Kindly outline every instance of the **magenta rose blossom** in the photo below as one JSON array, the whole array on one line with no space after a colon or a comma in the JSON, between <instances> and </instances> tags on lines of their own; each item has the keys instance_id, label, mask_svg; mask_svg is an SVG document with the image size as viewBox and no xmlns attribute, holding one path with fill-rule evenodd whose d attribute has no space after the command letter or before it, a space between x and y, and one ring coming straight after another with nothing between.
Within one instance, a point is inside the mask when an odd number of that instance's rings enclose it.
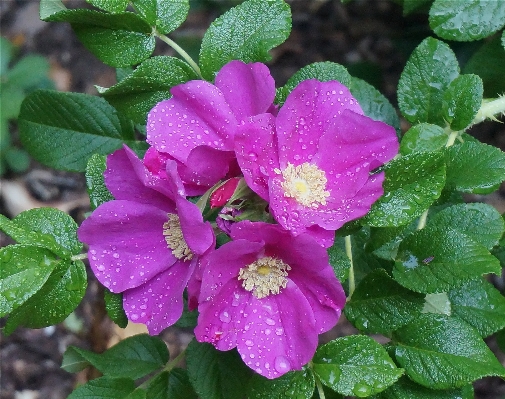
<instances>
[{"instance_id":1,"label":"magenta rose blossom","mask_svg":"<svg viewBox=\"0 0 505 399\"><path fill-rule=\"evenodd\" d=\"M172 98L158 103L149 113L147 123L147 140L156 150L177 162L179 173L185 185L188 195L198 195L202 194L221 179L227 176L231 177L240 174L234 151L234 138L237 127L242 121L252 116L274 111L273 101L275 96L275 83L267 67L260 63L245 64L240 61L231 61L222 68L216 76L214 85L206 81L194 80L171 88Z\"/></svg>"},{"instance_id":2,"label":"magenta rose blossom","mask_svg":"<svg viewBox=\"0 0 505 399\"><path fill-rule=\"evenodd\" d=\"M199 257L214 246L215 240L210 224L204 222L198 207L185 199L182 184L175 171L176 167L173 162L167 162L166 180L150 172L128 147L108 156L106 170L104 174L105 184L116 199L99 206L82 224L78 230L79 239L89 246L88 256L91 268L98 280L112 292L123 293L123 306L130 321L146 324L150 334L157 334L180 319L183 308L182 294L197 264Z\"/></svg>"},{"instance_id":3,"label":"magenta rose blossom","mask_svg":"<svg viewBox=\"0 0 505 399\"><path fill-rule=\"evenodd\" d=\"M311 236L304 234L294 237L280 226L261 222L242 221L230 227L232 240L206 256L202 264L202 282L200 296L198 324L194 332L198 341L212 343L217 349L225 351L236 347L245 363L258 373L270 379L278 377L291 370L298 370L313 358L318 342L318 335L335 326L345 302L345 294L328 261L327 252Z\"/></svg>"},{"instance_id":4,"label":"magenta rose blossom","mask_svg":"<svg viewBox=\"0 0 505 399\"><path fill-rule=\"evenodd\" d=\"M239 129L236 139L237 158L247 183L256 193L269 202L270 211L278 222L295 235L305 232L310 233L326 248L332 244L335 231L347 222L365 215L373 204L383 193L382 183L384 179L384 173L371 173L374 169L393 158L398 153L398 141L394 127L365 116L357 102L345 86L336 81L324 82L308 80L299 84L290 94L276 116L266 114L253 117Z\"/></svg>"}]
</instances>

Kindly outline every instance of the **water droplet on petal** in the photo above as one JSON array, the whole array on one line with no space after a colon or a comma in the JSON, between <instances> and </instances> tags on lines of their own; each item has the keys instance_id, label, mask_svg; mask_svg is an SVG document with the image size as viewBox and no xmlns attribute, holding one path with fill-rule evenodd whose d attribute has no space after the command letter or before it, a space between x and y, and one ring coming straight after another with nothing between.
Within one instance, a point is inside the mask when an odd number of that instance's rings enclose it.
<instances>
[{"instance_id":1,"label":"water droplet on petal","mask_svg":"<svg viewBox=\"0 0 505 399\"><path fill-rule=\"evenodd\" d=\"M285 357L281 355L276 357L274 363L274 368L280 373L284 373L290 370L290 365L289 360Z\"/></svg>"}]
</instances>

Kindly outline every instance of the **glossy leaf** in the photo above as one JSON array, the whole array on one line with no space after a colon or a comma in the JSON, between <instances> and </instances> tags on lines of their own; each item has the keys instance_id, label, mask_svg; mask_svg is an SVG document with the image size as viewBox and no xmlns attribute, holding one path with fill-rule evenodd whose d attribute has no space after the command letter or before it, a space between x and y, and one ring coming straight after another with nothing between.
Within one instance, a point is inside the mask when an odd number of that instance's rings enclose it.
<instances>
[{"instance_id":1,"label":"glossy leaf","mask_svg":"<svg viewBox=\"0 0 505 399\"><path fill-rule=\"evenodd\" d=\"M182 24L186 19L189 9L189 0L131 0L135 8L144 19L160 33L164 34L172 32Z\"/></svg>"},{"instance_id":2,"label":"glossy leaf","mask_svg":"<svg viewBox=\"0 0 505 399\"><path fill-rule=\"evenodd\" d=\"M416 382L426 387L434 389L447 389L461 387L485 376L505 376L505 369L494 356L475 329L461 320L441 315L423 314L413 322L397 331L394 335L394 339L398 342L395 351L396 360L405 370L407 376Z\"/></svg>"},{"instance_id":3,"label":"glossy leaf","mask_svg":"<svg viewBox=\"0 0 505 399\"><path fill-rule=\"evenodd\" d=\"M31 328L40 328L56 324L62 322L80 303L84 295L87 285L86 269L84 263L80 261L59 260L51 274L41 289L39 290L25 302L10 314L4 329L5 334L9 334L16 328L20 326Z\"/></svg>"},{"instance_id":4,"label":"glossy leaf","mask_svg":"<svg viewBox=\"0 0 505 399\"><path fill-rule=\"evenodd\" d=\"M370 337L353 335L336 339L318 348L313 359L313 371L324 384L341 394L350 396L365 397L382 391L392 384L403 374L403 370L396 367L384 348Z\"/></svg>"},{"instance_id":5,"label":"glossy leaf","mask_svg":"<svg viewBox=\"0 0 505 399\"><path fill-rule=\"evenodd\" d=\"M442 127L427 123L420 123L410 128L403 136L400 145L400 153L403 155L407 155L416 152L433 152L442 149L446 144L448 140L448 136Z\"/></svg>"},{"instance_id":6,"label":"glossy leaf","mask_svg":"<svg viewBox=\"0 0 505 399\"><path fill-rule=\"evenodd\" d=\"M474 399L473 389L471 385L466 386L458 389L436 390L427 388L415 383L407 377L401 377L399 381L384 391L377 395L372 397L372 399Z\"/></svg>"},{"instance_id":7,"label":"glossy leaf","mask_svg":"<svg viewBox=\"0 0 505 399\"><path fill-rule=\"evenodd\" d=\"M344 309L347 319L358 329L365 332L386 334L408 323L420 314L423 307L424 299L424 295L413 292L406 289L393 280L383 269L379 269L372 272L364 278L356 288L350 299L347 303Z\"/></svg>"},{"instance_id":8,"label":"glossy leaf","mask_svg":"<svg viewBox=\"0 0 505 399\"><path fill-rule=\"evenodd\" d=\"M193 71L185 62L173 57L160 56L150 58L142 63L138 68L120 82L113 86L100 92L104 98L118 110L131 118L134 122L146 124L147 114L158 102L171 97L170 90L173 86L198 78Z\"/></svg>"},{"instance_id":9,"label":"glossy leaf","mask_svg":"<svg viewBox=\"0 0 505 399\"><path fill-rule=\"evenodd\" d=\"M276 99L276 103L283 104L291 91L300 83L305 80L311 79L315 79L322 82L330 81L334 80L338 81L349 88L351 81L351 77L345 67L337 63L327 61L325 62L318 62L310 64L300 69L289 79L285 85L277 90Z\"/></svg>"},{"instance_id":10,"label":"glossy leaf","mask_svg":"<svg viewBox=\"0 0 505 399\"><path fill-rule=\"evenodd\" d=\"M123 67L137 64L149 57L154 50L155 42L151 26L139 16L130 12L116 13L112 14L86 9L68 9L59 7L47 11L43 3L51 2L51 0L41 0L41 19L50 22L69 22L77 36L84 46L102 61L107 64L114 67Z\"/></svg>"},{"instance_id":11,"label":"glossy leaf","mask_svg":"<svg viewBox=\"0 0 505 399\"><path fill-rule=\"evenodd\" d=\"M175 368L169 372L165 371L155 376L150 382L148 386L146 398L149 399L197 399L197 395L194 391L190 383L186 370Z\"/></svg>"},{"instance_id":12,"label":"glossy leaf","mask_svg":"<svg viewBox=\"0 0 505 399\"><path fill-rule=\"evenodd\" d=\"M104 99L84 94L38 90L29 95L23 103L18 121L21 140L24 146L36 160L48 166L59 169L74 171L84 171L87 161L92 154L97 153L105 155L119 148L126 142L131 147L135 147L133 127L111 106Z\"/></svg>"},{"instance_id":13,"label":"glossy leaf","mask_svg":"<svg viewBox=\"0 0 505 399\"><path fill-rule=\"evenodd\" d=\"M446 150L447 182L447 187L458 191L485 194L496 190L498 185L505 180L505 154L496 147L477 142L466 142L452 146Z\"/></svg>"},{"instance_id":14,"label":"glossy leaf","mask_svg":"<svg viewBox=\"0 0 505 399\"><path fill-rule=\"evenodd\" d=\"M396 111L387 98L383 96L380 92L371 85L363 80L353 77L351 79L351 85L349 86L351 93L358 101L365 115L375 120L381 121L395 128L398 133L400 132L400 121Z\"/></svg>"},{"instance_id":15,"label":"glossy leaf","mask_svg":"<svg viewBox=\"0 0 505 399\"><path fill-rule=\"evenodd\" d=\"M120 378L100 377L102 378L97 378L90 381L85 384L78 387L66 398L69 399L88 399L92 398L97 399L126 399L135 389L135 385L133 380L126 378Z\"/></svg>"},{"instance_id":16,"label":"glossy leaf","mask_svg":"<svg viewBox=\"0 0 505 399\"><path fill-rule=\"evenodd\" d=\"M435 0L430 10L429 17L430 26L437 35L447 40L470 41L482 39L492 34L502 28L505 24L505 3L500 1L478 0Z\"/></svg>"},{"instance_id":17,"label":"glossy leaf","mask_svg":"<svg viewBox=\"0 0 505 399\"><path fill-rule=\"evenodd\" d=\"M249 0L231 9L214 21L206 32L202 41L199 61L203 77L208 80L212 81L217 71L231 60L238 59L247 63L260 61L261 62L267 61L271 58L268 51L285 41L291 31L291 14L289 6L282 0Z\"/></svg>"},{"instance_id":18,"label":"glossy leaf","mask_svg":"<svg viewBox=\"0 0 505 399\"><path fill-rule=\"evenodd\" d=\"M88 194L90 198L90 205L93 210L103 203L114 199L112 195L108 190L104 182L104 173L106 169L106 158L104 155L94 154L89 158L86 168L86 182Z\"/></svg>"},{"instance_id":19,"label":"glossy leaf","mask_svg":"<svg viewBox=\"0 0 505 399\"><path fill-rule=\"evenodd\" d=\"M135 379L140 378L163 367L168 361L169 356L166 345L163 341L156 337L152 337L146 334L140 334L125 339L101 354L74 347L72 352L76 352L81 356L83 360L87 361L105 375L112 377L123 377Z\"/></svg>"},{"instance_id":20,"label":"glossy leaf","mask_svg":"<svg viewBox=\"0 0 505 399\"><path fill-rule=\"evenodd\" d=\"M416 48L410 57L401 75L398 86L398 101L400 110L406 119L413 124L424 122L445 126L442 108L443 94L449 85L459 74L459 65L454 53L447 44L433 38L427 38Z\"/></svg>"},{"instance_id":21,"label":"glossy leaf","mask_svg":"<svg viewBox=\"0 0 505 399\"><path fill-rule=\"evenodd\" d=\"M127 0L85 0L89 3L96 7L106 11L114 13L121 12L125 11L129 1Z\"/></svg>"},{"instance_id":22,"label":"glossy leaf","mask_svg":"<svg viewBox=\"0 0 505 399\"><path fill-rule=\"evenodd\" d=\"M492 206L482 203L471 203L467 204L457 204L446 208L439 212L429 220L429 224L441 226L449 226L454 229L465 234L488 249L490 249L497 245L505 230L504 220L497 210Z\"/></svg>"},{"instance_id":23,"label":"glossy leaf","mask_svg":"<svg viewBox=\"0 0 505 399\"><path fill-rule=\"evenodd\" d=\"M476 328L483 337L486 337L505 327L505 297L490 283L482 279L470 281L458 288L449 291L448 296L451 302L452 309L452 313L464 320L469 324Z\"/></svg>"},{"instance_id":24,"label":"glossy leaf","mask_svg":"<svg viewBox=\"0 0 505 399\"><path fill-rule=\"evenodd\" d=\"M422 312L424 313L428 313L443 314L449 316L451 315L451 303L446 292L437 293L427 294L425 297L425 303Z\"/></svg>"},{"instance_id":25,"label":"glossy leaf","mask_svg":"<svg viewBox=\"0 0 505 399\"><path fill-rule=\"evenodd\" d=\"M468 281L478 278L484 274L490 273L501 274L500 262L493 256L480 244L476 242L466 235L448 226L436 224L427 226L423 229L415 232L406 238L400 245L393 273L394 278L403 286L416 292L429 293L443 292L459 286Z\"/></svg>"},{"instance_id":26,"label":"glossy leaf","mask_svg":"<svg viewBox=\"0 0 505 399\"><path fill-rule=\"evenodd\" d=\"M329 261L331 266L332 266L336 276L341 282L345 281L348 277L350 266L351 268L350 260L342 249L339 248L338 244L334 244L333 246L328 249Z\"/></svg>"},{"instance_id":27,"label":"glossy leaf","mask_svg":"<svg viewBox=\"0 0 505 399\"><path fill-rule=\"evenodd\" d=\"M386 176L384 184L384 195L372 205L370 212L362 219L362 223L375 227L392 227L406 224L418 217L440 196L445 182L445 166L441 154L417 153L396 159L388 163L384 168Z\"/></svg>"},{"instance_id":28,"label":"glossy leaf","mask_svg":"<svg viewBox=\"0 0 505 399\"><path fill-rule=\"evenodd\" d=\"M452 130L456 131L465 129L472 123L482 103L483 91L483 84L482 80L479 76L467 74L459 76L451 82L444 94L443 99L444 118L449 123Z\"/></svg>"},{"instance_id":29,"label":"glossy leaf","mask_svg":"<svg viewBox=\"0 0 505 399\"><path fill-rule=\"evenodd\" d=\"M25 302L39 290L44 285L56 266L56 260L54 254L47 249L28 245L10 245L0 249L0 258L2 266L0 269L0 317L4 316Z\"/></svg>"},{"instance_id":30,"label":"glossy leaf","mask_svg":"<svg viewBox=\"0 0 505 399\"><path fill-rule=\"evenodd\" d=\"M278 378L270 380L258 374L253 376L249 385L247 399L282 399L286 398L311 399L315 388L315 381L311 369L305 369L301 371L291 371Z\"/></svg>"},{"instance_id":31,"label":"glossy leaf","mask_svg":"<svg viewBox=\"0 0 505 399\"><path fill-rule=\"evenodd\" d=\"M128 321L127 317L123 308L123 297L122 293L113 293L106 288L104 288L104 295L105 307L108 315L114 323L116 323L119 327L124 328L128 325Z\"/></svg>"},{"instance_id":32,"label":"glossy leaf","mask_svg":"<svg viewBox=\"0 0 505 399\"><path fill-rule=\"evenodd\" d=\"M187 369L190 381L197 394L203 399L238 399L242 398L249 379L251 375L251 370L244 364L237 351L233 350L224 352L219 351L210 344L204 343L199 343L193 339L187 347L186 357Z\"/></svg>"}]
</instances>

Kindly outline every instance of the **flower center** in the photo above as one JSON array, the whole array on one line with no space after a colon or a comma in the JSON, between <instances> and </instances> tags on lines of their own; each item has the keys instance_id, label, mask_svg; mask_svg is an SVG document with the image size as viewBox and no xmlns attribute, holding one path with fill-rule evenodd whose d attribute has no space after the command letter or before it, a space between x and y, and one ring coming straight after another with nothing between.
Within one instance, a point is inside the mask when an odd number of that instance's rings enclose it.
<instances>
[{"instance_id":1,"label":"flower center","mask_svg":"<svg viewBox=\"0 0 505 399\"><path fill-rule=\"evenodd\" d=\"M321 204L326 206L326 198L330 196L329 192L325 190L327 181L324 171L315 166L306 162L298 166L288 163L287 167L282 172L282 176L284 180L281 184L284 191L284 196L293 198L299 203L305 206L311 206L316 208ZM275 172L281 173L280 169Z\"/></svg>"},{"instance_id":2,"label":"flower center","mask_svg":"<svg viewBox=\"0 0 505 399\"><path fill-rule=\"evenodd\" d=\"M172 250L172 254L178 259L183 259L184 261L192 259L193 255L186 242L184 239L181 228L180 223L179 217L177 215L168 213L168 221L163 224L163 234L165 238L168 248Z\"/></svg>"},{"instance_id":3,"label":"flower center","mask_svg":"<svg viewBox=\"0 0 505 399\"><path fill-rule=\"evenodd\" d=\"M291 270L290 266L279 259L268 256L256 260L256 261L241 269L239 273L238 279L243 280L242 287L248 291L253 291L253 295L260 299L268 296L271 294L278 294L281 288L285 288L287 284L287 271Z\"/></svg>"}]
</instances>

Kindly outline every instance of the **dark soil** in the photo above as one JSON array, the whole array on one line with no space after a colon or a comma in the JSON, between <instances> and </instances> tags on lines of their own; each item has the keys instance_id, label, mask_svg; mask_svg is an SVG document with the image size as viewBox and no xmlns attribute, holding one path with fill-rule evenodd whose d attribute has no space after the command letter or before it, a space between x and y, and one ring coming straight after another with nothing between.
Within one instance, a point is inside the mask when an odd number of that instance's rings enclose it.
<instances>
[{"instance_id":1,"label":"dark soil","mask_svg":"<svg viewBox=\"0 0 505 399\"><path fill-rule=\"evenodd\" d=\"M338 0L291 0L293 15L293 30L289 39L282 45L272 51L271 71L279 87L283 85L292 74L305 65L318 61L334 61L347 66L353 75L369 81L396 105L396 88L400 74L411 51L429 33L425 13L404 18L400 6L385 0L356 0L344 7ZM75 317L59 325L38 330L19 329L9 337L1 336L0 346L1 368L0 399L64 399L76 385L96 376L93 371L85 371L76 375L67 373L60 368L63 353L70 344L100 352L112 344L120 333L105 315L100 286L89 272L89 286L85 299L75 312ZM51 75L59 90L97 94L94 85L109 87L115 83L115 70L103 64L83 47L73 33L69 25L64 23L45 23L38 20L38 1L0 0L0 12L1 34L19 45L19 54L38 53L48 58L52 64ZM33 161L30 170L23 174L9 174L3 177L1 211L11 217L21 211L18 206L56 206L67 211L80 223L89 209L83 175L51 171ZM187 48L192 55L198 52L198 42L213 19L219 15L219 11L199 1L184 26L170 36ZM505 383L497 378L487 378L476 383L476 399L505 399ZM473 133L479 139L505 149L505 131L502 124L482 124ZM168 344L172 358L192 339L190 332L172 327L161 334ZM352 327L343 318L334 331L325 338L352 333ZM502 213L505 209L501 195L485 199L495 204ZM64 1L68 7L87 7L83 0ZM159 45L156 52L160 54L175 55L164 45ZM458 47L458 57L463 60L468 57L467 49ZM0 246L11 243L5 236L0 236L3 241ZM24 188L19 193L11 187ZM492 339L490 346L498 352ZM404 121L401 128L405 129L409 126Z\"/></svg>"}]
</instances>

